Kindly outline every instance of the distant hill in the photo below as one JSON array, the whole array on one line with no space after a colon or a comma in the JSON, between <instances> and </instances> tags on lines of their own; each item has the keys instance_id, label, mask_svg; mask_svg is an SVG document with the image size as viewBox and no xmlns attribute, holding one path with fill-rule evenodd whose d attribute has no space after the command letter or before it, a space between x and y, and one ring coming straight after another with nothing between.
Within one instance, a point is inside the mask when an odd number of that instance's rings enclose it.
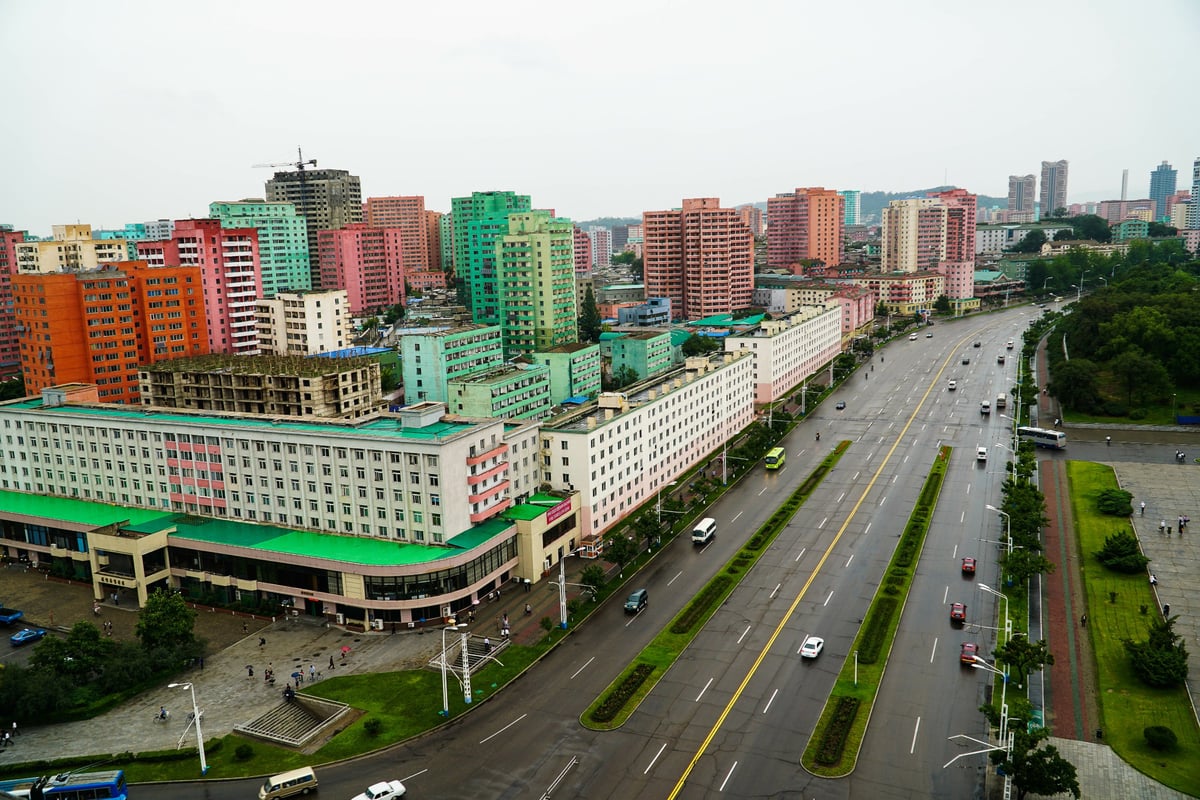
<instances>
[{"instance_id":1,"label":"distant hill","mask_svg":"<svg viewBox=\"0 0 1200 800\"><path fill-rule=\"evenodd\" d=\"M893 200L922 198L933 192L938 192L960 187L948 186L940 186L927 189L898 192L860 192L860 217L865 220L873 218L876 222L880 219L882 210ZM1007 197L1000 198L983 195L977 195L977 203L979 207L986 208L994 206L1007 207ZM766 212L767 204L764 200L751 204Z\"/></svg>"},{"instance_id":2,"label":"distant hill","mask_svg":"<svg viewBox=\"0 0 1200 800\"><path fill-rule=\"evenodd\" d=\"M576 225L585 230L590 226L596 226L608 228L610 229L618 225L638 225L642 224L642 217L603 217L590 220L575 221Z\"/></svg>"}]
</instances>

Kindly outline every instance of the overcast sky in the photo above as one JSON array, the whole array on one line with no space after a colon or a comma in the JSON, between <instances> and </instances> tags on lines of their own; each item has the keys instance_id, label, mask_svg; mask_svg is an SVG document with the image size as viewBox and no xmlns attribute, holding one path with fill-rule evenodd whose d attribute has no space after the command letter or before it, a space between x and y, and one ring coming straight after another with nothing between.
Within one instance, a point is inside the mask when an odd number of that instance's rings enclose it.
<instances>
[{"instance_id":1,"label":"overcast sky","mask_svg":"<svg viewBox=\"0 0 1200 800\"><path fill-rule=\"evenodd\" d=\"M1119 197L1121 169L1130 169L1130 198L1146 196L1149 172L1165 158L1179 171L1180 189L1190 186L1192 160L1200 155L1200 109L1191 87L1200 32L1200 1L1165 0L1139 5L1120 0L765 2L622 0L603 2L223 2L73 2L0 0L0 55L5 121L0 128L0 221L42 236L56 223L83 222L102 228L159 218L206 217L208 202L262 196L271 171L251 164L294 160L297 144L322 167L346 169L361 177L364 195L424 194L428 208L449 211L449 199L476 190L516 190L574 220L676 207L684 197L717 196L731 206L801 187L901 191L949 182L981 194L1005 196L1008 174L1040 173L1041 160L1070 160L1069 202Z\"/></svg>"}]
</instances>

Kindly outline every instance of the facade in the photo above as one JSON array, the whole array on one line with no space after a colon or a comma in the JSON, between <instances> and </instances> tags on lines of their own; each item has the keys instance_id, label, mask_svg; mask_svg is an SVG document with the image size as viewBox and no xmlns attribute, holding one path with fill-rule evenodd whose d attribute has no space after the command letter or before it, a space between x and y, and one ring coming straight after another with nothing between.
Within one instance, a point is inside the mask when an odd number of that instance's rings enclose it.
<instances>
[{"instance_id":1,"label":"facade","mask_svg":"<svg viewBox=\"0 0 1200 800\"><path fill-rule=\"evenodd\" d=\"M95 385L97 400L108 403L134 404L138 402L138 366L168 358L202 355L209 352L209 340L201 287L201 270L196 267L149 267L144 261L110 263L96 270L15 275L12 280L16 326L19 335L21 370L28 395L64 383L82 382Z\"/></svg>"},{"instance_id":2,"label":"facade","mask_svg":"<svg viewBox=\"0 0 1200 800\"><path fill-rule=\"evenodd\" d=\"M1177 172L1165 159L1156 169L1151 172L1150 181L1149 198L1155 202L1154 221L1162 221L1170 215L1167 203L1168 199L1176 192Z\"/></svg>"},{"instance_id":3,"label":"facade","mask_svg":"<svg viewBox=\"0 0 1200 800\"><path fill-rule=\"evenodd\" d=\"M550 397L550 374L548 368L540 364L518 363L499 367L482 373L447 381L448 393L450 397L449 412L453 415L466 418L520 420L537 420L549 416L553 409Z\"/></svg>"},{"instance_id":4,"label":"facade","mask_svg":"<svg viewBox=\"0 0 1200 800\"><path fill-rule=\"evenodd\" d=\"M571 398L584 397L592 400L601 392L601 354L599 345L576 342L534 353L531 358L533 362L547 367L549 371L551 402L557 405Z\"/></svg>"},{"instance_id":5,"label":"facade","mask_svg":"<svg viewBox=\"0 0 1200 800\"><path fill-rule=\"evenodd\" d=\"M611 231L612 241L611 243L614 253L620 253L624 251L629 240L629 236L630 226L626 224L613 225Z\"/></svg>"},{"instance_id":6,"label":"facade","mask_svg":"<svg viewBox=\"0 0 1200 800\"><path fill-rule=\"evenodd\" d=\"M319 284L328 289L341 289L347 292L351 315L358 316L372 314L405 301L405 265L403 260L402 231L398 228L378 228L357 222L335 230L320 230L317 236L321 276Z\"/></svg>"},{"instance_id":7,"label":"facade","mask_svg":"<svg viewBox=\"0 0 1200 800\"><path fill-rule=\"evenodd\" d=\"M881 242L881 271L886 272L911 272L932 267L945 258L946 232L946 208L937 198L919 198L891 201L882 213Z\"/></svg>"},{"instance_id":8,"label":"facade","mask_svg":"<svg viewBox=\"0 0 1200 800\"><path fill-rule=\"evenodd\" d=\"M500 324L499 301L497 294L496 255L496 239L508 232L507 216L513 211L528 211L532 209L530 196L516 194L510 191L487 192L473 192L470 197L452 198L452 242L453 266L457 279L465 285L468 303L475 321L484 324Z\"/></svg>"},{"instance_id":9,"label":"facade","mask_svg":"<svg viewBox=\"0 0 1200 800\"><path fill-rule=\"evenodd\" d=\"M746 204L737 207L737 210L744 225L750 230L752 235L757 237L763 235L763 212L759 207L753 204ZM628 239L624 242L619 245L623 249ZM614 248L618 244L614 242Z\"/></svg>"},{"instance_id":10,"label":"facade","mask_svg":"<svg viewBox=\"0 0 1200 800\"><path fill-rule=\"evenodd\" d=\"M505 358L524 356L576 341L578 336L574 280L573 225L569 219L553 217L550 211L511 212L507 218L508 232L496 241L498 306Z\"/></svg>"},{"instance_id":11,"label":"facade","mask_svg":"<svg viewBox=\"0 0 1200 800\"><path fill-rule=\"evenodd\" d=\"M734 353L749 352L753 358L755 403L762 404L777 401L841 352L842 327L840 307L808 306L781 319L765 320L750 331L734 333L724 339L725 351Z\"/></svg>"},{"instance_id":12,"label":"facade","mask_svg":"<svg viewBox=\"0 0 1200 800\"><path fill-rule=\"evenodd\" d=\"M1121 242L1136 239L1143 239L1149 237L1149 224L1146 220L1131 218L1122 221L1111 226L1112 236L1112 242Z\"/></svg>"},{"instance_id":13,"label":"facade","mask_svg":"<svg viewBox=\"0 0 1200 800\"><path fill-rule=\"evenodd\" d=\"M684 199L682 210L645 212L643 216L644 245L643 249L644 277L647 296L668 298L674 311L682 318L700 318L747 308L750 304L753 287L754 239L735 209L722 208L717 198Z\"/></svg>"},{"instance_id":14,"label":"facade","mask_svg":"<svg viewBox=\"0 0 1200 800\"><path fill-rule=\"evenodd\" d=\"M1200 157L1194 160L1193 169L1193 177L1190 198L1187 215L1187 229L1200 229Z\"/></svg>"},{"instance_id":15,"label":"facade","mask_svg":"<svg viewBox=\"0 0 1200 800\"><path fill-rule=\"evenodd\" d=\"M945 278L940 272L922 270L918 272L860 276L854 279L856 285L864 286L871 291L887 306L889 313L900 314L912 314L931 309L938 297L945 293Z\"/></svg>"},{"instance_id":16,"label":"facade","mask_svg":"<svg viewBox=\"0 0 1200 800\"><path fill-rule=\"evenodd\" d=\"M592 267L592 240L589 233L574 225L573 231L574 253L574 265L577 278L582 275L590 275ZM582 297L579 297L579 305L582 305Z\"/></svg>"},{"instance_id":17,"label":"facade","mask_svg":"<svg viewBox=\"0 0 1200 800\"><path fill-rule=\"evenodd\" d=\"M427 402L449 402L449 382L463 380L499 367L503 365L503 351L500 326L468 325L426 332L406 332L400 336L401 367L406 400L410 403Z\"/></svg>"},{"instance_id":18,"label":"facade","mask_svg":"<svg viewBox=\"0 0 1200 800\"><path fill-rule=\"evenodd\" d=\"M303 356L343 349L351 345L351 316L347 293L343 289L302 293L282 292L269 299L259 300L255 306L260 350L266 354Z\"/></svg>"},{"instance_id":19,"label":"facade","mask_svg":"<svg viewBox=\"0 0 1200 800\"><path fill-rule=\"evenodd\" d=\"M557 489L580 493L580 532L586 546L638 508L654 500L656 493L708 456L754 420L752 359L728 353L718 356L689 358L684 366L656 378L627 388L623 393L602 393L597 401L542 422L539 452L540 482Z\"/></svg>"},{"instance_id":20,"label":"facade","mask_svg":"<svg viewBox=\"0 0 1200 800\"><path fill-rule=\"evenodd\" d=\"M214 202L209 205L210 218L219 219L224 228L255 228L258 232L260 273L262 285L262 297L269 298L281 291L303 292L312 288L306 223L291 203L268 203L262 200L252 199L235 202Z\"/></svg>"},{"instance_id":21,"label":"facade","mask_svg":"<svg viewBox=\"0 0 1200 800\"><path fill-rule=\"evenodd\" d=\"M843 190L838 192L842 196L844 204L844 209L843 226L849 226L859 225L862 223L861 216L861 194L860 190Z\"/></svg>"},{"instance_id":22,"label":"facade","mask_svg":"<svg viewBox=\"0 0 1200 800\"><path fill-rule=\"evenodd\" d=\"M1061 231L1072 232L1073 228L1069 224L1046 222L1044 223L1035 223L980 225L976 227L974 251L976 255L997 255L1020 243L1033 231L1041 231L1049 242Z\"/></svg>"},{"instance_id":23,"label":"facade","mask_svg":"<svg viewBox=\"0 0 1200 800\"><path fill-rule=\"evenodd\" d=\"M239 415L148 410L140 415L96 402L93 387L49 389L43 397L0 404L0 490L4 548L47 561L66 558L102 586L136 592L141 602L155 586L181 587L185 592L220 590L233 602L238 596L280 601L306 614L370 625L377 620L416 624L467 608L513 579L519 563L513 523L503 515L519 499L536 495L537 477L537 425L446 421L441 404L426 404L394 414L353 421L291 421ZM45 430L24 449L12 445L26 430ZM573 523L563 528L561 547L580 536ZM560 512L560 524L577 512Z\"/></svg>"},{"instance_id":24,"label":"facade","mask_svg":"<svg viewBox=\"0 0 1200 800\"><path fill-rule=\"evenodd\" d=\"M610 267L612 263L613 246L611 230L603 227L593 226L588 228L588 235L591 246L591 264L592 268L601 267Z\"/></svg>"},{"instance_id":25,"label":"facade","mask_svg":"<svg viewBox=\"0 0 1200 800\"><path fill-rule=\"evenodd\" d=\"M1096 214L1104 219L1111 225L1130 218L1141 219L1152 222L1155 212L1155 202L1147 197L1143 199L1101 201L1097 207Z\"/></svg>"},{"instance_id":26,"label":"facade","mask_svg":"<svg viewBox=\"0 0 1200 800\"><path fill-rule=\"evenodd\" d=\"M945 260L953 262L973 262L975 253L977 197L964 189L952 189L941 192L931 193L930 196L939 200L946 206L946 240L944 248Z\"/></svg>"},{"instance_id":27,"label":"facade","mask_svg":"<svg viewBox=\"0 0 1200 800\"><path fill-rule=\"evenodd\" d=\"M161 361L139 372L141 403L145 406L288 417L321 417L356 420L383 409L379 363L369 358L330 359L293 356L240 356L208 355L199 357Z\"/></svg>"},{"instance_id":28,"label":"facade","mask_svg":"<svg viewBox=\"0 0 1200 800\"><path fill-rule=\"evenodd\" d=\"M301 169L288 172L277 172L266 183L266 201L291 203L305 221L311 274L311 289L339 288L320 284L321 269L317 231L335 229L364 221L360 179L345 170L329 169Z\"/></svg>"},{"instance_id":29,"label":"facade","mask_svg":"<svg viewBox=\"0 0 1200 800\"><path fill-rule=\"evenodd\" d=\"M1052 216L1058 209L1067 207L1067 195L1068 161L1061 160L1054 162L1043 161L1041 172L1040 214L1043 219Z\"/></svg>"},{"instance_id":30,"label":"facade","mask_svg":"<svg viewBox=\"0 0 1200 800\"><path fill-rule=\"evenodd\" d=\"M368 198L364 206L365 225L399 230L405 280L411 288L423 290L445 287L445 277L441 270L439 213L426 211L424 196L390 196Z\"/></svg>"},{"instance_id":31,"label":"facade","mask_svg":"<svg viewBox=\"0 0 1200 800\"><path fill-rule=\"evenodd\" d=\"M258 353L256 302L262 295L257 229L251 228L225 228L218 219L194 219L176 221L170 240L138 242L138 255L152 266L195 266L200 268L203 293L203 309L208 318L208 352L251 355Z\"/></svg>"},{"instance_id":32,"label":"facade","mask_svg":"<svg viewBox=\"0 0 1200 800\"><path fill-rule=\"evenodd\" d=\"M17 256L16 245L24 241L24 232L15 231L0 225L0 381L17 375L20 371L20 339L17 328L12 287L12 278L17 272Z\"/></svg>"},{"instance_id":33,"label":"facade","mask_svg":"<svg viewBox=\"0 0 1200 800\"><path fill-rule=\"evenodd\" d=\"M93 236L90 224L53 225L51 239L46 241L23 241L15 243L17 271L23 273L42 273L96 270L102 264L129 260L126 242L122 239L98 239Z\"/></svg>"},{"instance_id":34,"label":"facade","mask_svg":"<svg viewBox=\"0 0 1200 800\"><path fill-rule=\"evenodd\" d=\"M834 265L841 262L843 249L844 199L837 191L818 188L797 188L794 193L780 194L768 199L767 266L789 269L799 274L803 271L799 266L802 262L815 260L827 265Z\"/></svg>"},{"instance_id":35,"label":"facade","mask_svg":"<svg viewBox=\"0 0 1200 800\"><path fill-rule=\"evenodd\" d=\"M1032 173L1023 176L1009 175L1008 198L1006 220L1013 223L1025 223L1034 222L1036 217L1036 178Z\"/></svg>"},{"instance_id":36,"label":"facade","mask_svg":"<svg viewBox=\"0 0 1200 800\"><path fill-rule=\"evenodd\" d=\"M669 370L673 365L673 353L670 332L665 330L639 330L637 331L614 331L619 335L608 342L611 355L611 369L614 374L630 369L636 376L636 380L644 380Z\"/></svg>"},{"instance_id":37,"label":"facade","mask_svg":"<svg viewBox=\"0 0 1200 800\"><path fill-rule=\"evenodd\" d=\"M643 327L656 327L669 326L672 316L669 298L651 298L641 305L618 308L618 324L623 326L627 325Z\"/></svg>"}]
</instances>

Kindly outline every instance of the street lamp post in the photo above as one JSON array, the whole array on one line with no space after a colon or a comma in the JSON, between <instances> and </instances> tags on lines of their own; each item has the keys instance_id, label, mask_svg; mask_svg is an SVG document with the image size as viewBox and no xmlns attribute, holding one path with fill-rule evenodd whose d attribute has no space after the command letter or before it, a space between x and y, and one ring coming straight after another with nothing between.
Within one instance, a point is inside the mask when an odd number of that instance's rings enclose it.
<instances>
[{"instance_id":1,"label":"street lamp post","mask_svg":"<svg viewBox=\"0 0 1200 800\"><path fill-rule=\"evenodd\" d=\"M998 597L1004 601L1004 610L1005 622L1004 626L1005 636L1005 644L1011 638L1012 632L1012 622L1008 612L1008 597L1001 592L985 584L979 584L976 588Z\"/></svg>"},{"instance_id":2,"label":"street lamp post","mask_svg":"<svg viewBox=\"0 0 1200 800\"><path fill-rule=\"evenodd\" d=\"M998 447L1007 451L1013 456L1012 465L1012 481L1015 486L1016 480L1017 455L1015 451L1004 445L996 442L993 447Z\"/></svg>"},{"instance_id":3,"label":"street lamp post","mask_svg":"<svg viewBox=\"0 0 1200 800\"><path fill-rule=\"evenodd\" d=\"M1011 534L1011 515L991 505L984 506L989 510L994 511L1004 516L1006 520L1007 546L1007 553L1011 555L1013 548L1013 542Z\"/></svg>"},{"instance_id":4,"label":"street lamp post","mask_svg":"<svg viewBox=\"0 0 1200 800\"><path fill-rule=\"evenodd\" d=\"M193 721L195 725L202 776L206 775L208 769L207 765L203 739L201 729L201 714L196 701L193 683L170 683L167 688L187 688L191 694L193 709Z\"/></svg>"},{"instance_id":5,"label":"street lamp post","mask_svg":"<svg viewBox=\"0 0 1200 800\"><path fill-rule=\"evenodd\" d=\"M448 719L449 715L448 701L447 664L446 637L445 635L447 631L457 631L459 627L458 624L442 627L441 673L443 702L442 716Z\"/></svg>"},{"instance_id":6,"label":"street lamp post","mask_svg":"<svg viewBox=\"0 0 1200 800\"><path fill-rule=\"evenodd\" d=\"M662 496L663 488L673 486L677 484L677 481L672 481L662 486L659 487L656 505L657 520L661 529L662 513Z\"/></svg>"},{"instance_id":7,"label":"street lamp post","mask_svg":"<svg viewBox=\"0 0 1200 800\"><path fill-rule=\"evenodd\" d=\"M1097 276L1099 280L1103 281L1105 286L1106 288L1109 280L1104 277L1105 276Z\"/></svg>"},{"instance_id":8,"label":"street lamp post","mask_svg":"<svg viewBox=\"0 0 1200 800\"><path fill-rule=\"evenodd\" d=\"M1177 398L1177 394L1173 392L1172 399L1172 419L1173 425L1177 420L1176 406Z\"/></svg>"},{"instance_id":9,"label":"street lamp post","mask_svg":"<svg viewBox=\"0 0 1200 800\"><path fill-rule=\"evenodd\" d=\"M1054 278L1050 277L1048 277L1044 280L1043 287L1043 292L1045 291L1048 284Z\"/></svg>"}]
</instances>

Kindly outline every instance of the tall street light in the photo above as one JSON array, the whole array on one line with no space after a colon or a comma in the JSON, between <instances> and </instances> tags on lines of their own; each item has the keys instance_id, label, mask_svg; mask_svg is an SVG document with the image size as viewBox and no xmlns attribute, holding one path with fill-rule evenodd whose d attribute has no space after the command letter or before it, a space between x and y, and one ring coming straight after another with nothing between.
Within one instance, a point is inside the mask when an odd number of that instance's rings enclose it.
<instances>
[{"instance_id":1,"label":"tall street light","mask_svg":"<svg viewBox=\"0 0 1200 800\"><path fill-rule=\"evenodd\" d=\"M441 671L443 704L442 714L445 718L449 719L448 696L447 669L446 631L459 631L459 627L457 624L443 627L442 632ZM466 702L470 702L469 692L466 696ZM463 649L465 653L465 645Z\"/></svg>"},{"instance_id":2,"label":"tall street light","mask_svg":"<svg viewBox=\"0 0 1200 800\"><path fill-rule=\"evenodd\" d=\"M1109 280L1104 277L1105 276L1097 276L1099 280L1103 281L1105 286L1106 288Z\"/></svg>"},{"instance_id":3,"label":"tall street light","mask_svg":"<svg viewBox=\"0 0 1200 800\"><path fill-rule=\"evenodd\" d=\"M1006 689L1009 677L1007 673L991 664L977 654L974 658L974 663L970 665L976 669L983 669L1002 677L1001 723L1000 724L1000 739L1002 743L1005 740L1007 732L1008 722L1008 708L1006 702Z\"/></svg>"},{"instance_id":4,"label":"tall street light","mask_svg":"<svg viewBox=\"0 0 1200 800\"><path fill-rule=\"evenodd\" d=\"M657 520L661 529L662 513L662 497L663 489L669 487L676 485L678 481L672 481L659 487L656 505Z\"/></svg>"},{"instance_id":5,"label":"tall street light","mask_svg":"<svg viewBox=\"0 0 1200 800\"><path fill-rule=\"evenodd\" d=\"M1005 636L1005 644L1012 637L1012 622L1008 612L1008 597L1001 592L985 584L978 584L977 589L996 596L1004 601L1004 610L1005 622L1004 626Z\"/></svg>"},{"instance_id":6,"label":"tall street light","mask_svg":"<svg viewBox=\"0 0 1200 800\"><path fill-rule=\"evenodd\" d=\"M1005 450L1013 456L1012 465L1012 481L1015 486L1016 483L1016 478L1017 456L1016 452L1007 446L1000 443L995 443L994 446Z\"/></svg>"},{"instance_id":7,"label":"tall street light","mask_svg":"<svg viewBox=\"0 0 1200 800\"><path fill-rule=\"evenodd\" d=\"M1011 515L991 505L984 506L989 510L994 511L1004 516L1006 520L1007 540L1007 553L1011 555L1013 548L1013 542L1011 534Z\"/></svg>"},{"instance_id":8,"label":"tall street light","mask_svg":"<svg viewBox=\"0 0 1200 800\"><path fill-rule=\"evenodd\" d=\"M207 765L203 739L201 729L201 714L196 701L193 684L189 682L187 683L170 683L167 688L186 688L190 691L193 707L193 720L196 731L201 769L202 776L206 775L208 769Z\"/></svg>"}]
</instances>

